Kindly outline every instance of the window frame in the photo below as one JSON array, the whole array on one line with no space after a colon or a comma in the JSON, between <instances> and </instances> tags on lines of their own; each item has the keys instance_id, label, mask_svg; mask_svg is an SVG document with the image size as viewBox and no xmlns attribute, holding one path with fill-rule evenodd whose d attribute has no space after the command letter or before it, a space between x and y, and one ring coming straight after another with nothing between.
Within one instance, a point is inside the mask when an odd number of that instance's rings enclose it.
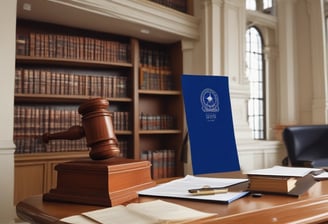
<instances>
[{"instance_id":1,"label":"window frame","mask_svg":"<svg viewBox=\"0 0 328 224\"><path fill-rule=\"evenodd\" d=\"M245 45L246 43L245 51L246 75L249 81L250 95L247 104L247 120L252 133L252 138L256 140L267 140L267 132L266 125L267 121L266 112L266 81L264 51L264 40L261 31L257 26L251 26L247 28L245 35ZM257 81L252 82L252 77L248 77L248 71L249 67L247 65L248 55L254 53L258 55L259 59L256 59L258 63L260 59L261 66L255 68L251 68L257 70L257 76L259 72L262 79L257 79ZM260 51L255 52L254 49L247 49L248 44L247 39L248 32L253 29L255 30L259 40L261 49ZM261 85L261 92L254 95L258 97L252 96L252 88L257 88ZM257 113L250 113L250 107L254 108L259 105L261 103L261 109L257 110ZM254 103L251 103L251 101L255 101L259 102L258 104ZM254 84L252 87L252 83ZM259 84L257 83L262 82ZM258 50L258 48L255 49Z\"/></svg>"}]
</instances>

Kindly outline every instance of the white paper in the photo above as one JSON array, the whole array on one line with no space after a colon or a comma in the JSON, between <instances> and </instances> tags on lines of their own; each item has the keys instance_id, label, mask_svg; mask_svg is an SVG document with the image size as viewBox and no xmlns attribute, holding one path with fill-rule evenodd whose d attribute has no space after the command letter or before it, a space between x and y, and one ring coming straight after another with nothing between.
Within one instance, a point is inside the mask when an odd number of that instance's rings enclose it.
<instances>
[{"instance_id":1,"label":"white paper","mask_svg":"<svg viewBox=\"0 0 328 224\"><path fill-rule=\"evenodd\" d=\"M59 221L71 224L99 224L99 222L94 221L82 215L73 215L75 216L70 216L62 219Z\"/></svg>"},{"instance_id":2,"label":"white paper","mask_svg":"<svg viewBox=\"0 0 328 224\"><path fill-rule=\"evenodd\" d=\"M132 212L129 212L125 206L120 205L118 206L111 207L109 208L101 209L89 212L84 213L82 214L93 219L102 224L121 224L125 223L144 224L149 224L156 223L156 219L153 219L145 216L145 217Z\"/></svg>"},{"instance_id":3,"label":"white paper","mask_svg":"<svg viewBox=\"0 0 328 224\"><path fill-rule=\"evenodd\" d=\"M171 181L167 183L161 184L154 187L143 190L138 192L139 195L151 196L166 197L170 197L190 199L205 200L215 201L229 203L247 194L249 192L232 192L222 193L211 195L193 195L187 191L190 189L194 189L203 188L204 186L215 187L227 187L248 181L248 179L224 178L197 177L188 175L186 177Z\"/></svg>"},{"instance_id":4,"label":"white paper","mask_svg":"<svg viewBox=\"0 0 328 224\"><path fill-rule=\"evenodd\" d=\"M270 168L255 170L251 171L246 174L251 175L262 175L273 176L292 177L303 177L312 172L322 171L321 170L323 169L314 168L294 167L279 166L275 166L271 168Z\"/></svg>"},{"instance_id":5,"label":"white paper","mask_svg":"<svg viewBox=\"0 0 328 224\"><path fill-rule=\"evenodd\" d=\"M132 203L127 205L126 207L121 205L103 209L83 213L83 215L93 219L102 224L123 224L127 223L140 224L146 224L169 223L182 223L188 221L195 220L212 216L217 214L215 213L207 213L192 209L187 207L172 203L159 200L152 201L140 203Z\"/></svg>"},{"instance_id":6,"label":"white paper","mask_svg":"<svg viewBox=\"0 0 328 224\"><path fill-rule=\"evenodd\" d=\"M145 215L157 220L171 222L180 222L189 220L194 220L204 218L211 216L216 215L216 213L209 213L203 212L183 206L177 204L164 201L160 200L155 200L150 202L138 203L132 203L126 206L128 209L135 212L139 214Z\"/></svg>"},{"instance_id":7,"label":"white paper","mask_svg":"<svg viewBox=\"0 0 328 224\"><path fill-rule=\"evenodd\" d=\"M327 180L328 178L328 172L324 171L326 172L323 172L317 175L313 175L314 177L314 179L319 180Z\"/></svg>"}]
</instances>

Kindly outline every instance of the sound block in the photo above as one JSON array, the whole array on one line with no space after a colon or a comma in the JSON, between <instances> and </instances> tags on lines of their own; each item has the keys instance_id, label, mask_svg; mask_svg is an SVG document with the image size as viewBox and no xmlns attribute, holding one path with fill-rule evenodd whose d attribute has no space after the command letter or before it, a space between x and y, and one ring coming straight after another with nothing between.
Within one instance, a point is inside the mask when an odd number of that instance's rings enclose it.
<instances>
[{"instance_id":1,"label":"sound block","mask_svg":"<svg viewBox=\"0 0 328 224\"><path fill-rule=\"evenodd\" d=\"M50 201L57 201L78 203L105 206L113 206L125 203L138 197L137 191L154 186L155 182L151 178L151 165L149 161L138 160L122 158L111 158L104 160L93 160L89 159L67 162L56 165L55 170L57 170L57 184L56 189L52 189L47 193L43 195L43 200Z\"/></svg>"}]
</instances>

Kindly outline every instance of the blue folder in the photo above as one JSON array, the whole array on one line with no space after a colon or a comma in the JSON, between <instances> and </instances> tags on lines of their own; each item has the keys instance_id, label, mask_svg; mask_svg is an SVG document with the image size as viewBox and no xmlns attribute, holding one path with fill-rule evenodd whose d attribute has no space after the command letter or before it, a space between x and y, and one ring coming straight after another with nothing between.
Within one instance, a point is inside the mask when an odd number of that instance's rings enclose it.
<instances>
[{"instance_id":1,"label":"blue folder","mask_svg":"<svg viewBox=\"0 0 328 224\"><path fill-rule=\"evenodd\" d=\"M240 170L238 155L235 138L231 108L229 89L228 77L223 76L189 75L182 75L182 89L185 109L190 143L193 170L193 174L198 174L220 172L236 171Z\"/></svg>"}]
</instances>

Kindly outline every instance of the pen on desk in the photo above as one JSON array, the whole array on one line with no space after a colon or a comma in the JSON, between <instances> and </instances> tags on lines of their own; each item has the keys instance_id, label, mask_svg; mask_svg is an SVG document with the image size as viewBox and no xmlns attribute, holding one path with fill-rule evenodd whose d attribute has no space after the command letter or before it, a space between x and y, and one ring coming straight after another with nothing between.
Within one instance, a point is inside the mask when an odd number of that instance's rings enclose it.
<instances>
[{"instance_id":1,"label":"pen on desk","mask_svg":"<svg viewBox=\"0 0 328 224\"><path fill-rule=\"evenodd\" d=\"M212 195L217 194L224 193L228 192L228 188L200 188L198 189L191 189L187 190L193 195Z\"/></svg>"}]
</instances>

